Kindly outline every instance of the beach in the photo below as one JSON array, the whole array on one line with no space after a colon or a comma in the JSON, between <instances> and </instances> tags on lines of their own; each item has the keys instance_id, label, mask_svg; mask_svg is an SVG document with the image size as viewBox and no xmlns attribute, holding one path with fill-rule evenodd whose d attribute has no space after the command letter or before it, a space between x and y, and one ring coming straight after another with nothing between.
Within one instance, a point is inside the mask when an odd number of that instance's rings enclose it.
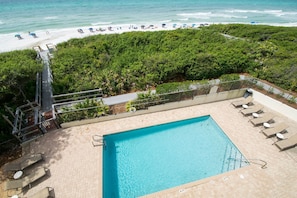
<instances>
[{"instance_id":1,"label":"beach","mask_svg":"<svg viewBox=\"0 0 297 198\"><path fill-rule=\"evenodd\" d=\"M211 25L207 23L194 24L188 24L184 23L176 24L168 23L170 24L162 23L163 24L137 25L133 24L127 25L103 26L96 26L72 28L52 30L42 30L34 32L24 32L20 34L6 34L0 35L0 53L16 50L33 49L37 47L42 50L47 50L47 44L56 45L60 43L65 42L71 39L78 38L82 38L90 36L99 35L115 34L119 34L127 32L152 31L165 31L179 29L186 29L190 28L192 29L196 29ZM291 27L297 26L297 22L296 24L286 25Z\"/></svg>"},{"instance_id":2,"label":"beach","mask_svg":"<svg viewBox=\"0 0 297 198\"><path fill-rule=\"evenodd\" d=\"M14 50L29 49L35 46L41 46L43 49L47 43L57 44L68 40L71 38L80 38L97 34L102 34L121 33L131 31L148 31L169 30L174 29L173 24L177 24L175 28L184 27L200 26L200 24L226 24L235 23L259 25L288 26L297 26L297 0L292 0L281 1L277 0L266 1L248 0L239 1L235 0L211 0L207 1L199 0L177 0L173 2L166 0L141 0L137 1L133 0L119 1L102 1L92 0L88 1L70 0L66 0L62 2L57 0L48 1L36 0L28 0L25 4L20 0L8 1L10 0L2 0L0 8L0 53ZM79 33L77 29L82 29L85 33ZM101 28L106 29L106 31L95 31ZM29 33L35 33L36 37L29 35ZM89 31L89 28L93 28L93 32ZM140 28L143 24L146 28ZM166 23L166 27L161 26ZM108 30L109 26L113 30ZM18 40L18 35L22 38Z\"/></svg>"},{"instance_id":3,"label":"beach","mask_svg":"<svg viewBox=\"0 0 297 198\"><path fill-rule=\"evenodd\" d=\"M15 50L30 49L38 46L43 49L47 49L45 44L52 44L56 45L59 43L65 42L73 38L81 38L101 34L113 34L117 33L119 34L124 32L135 31L152 31L163 30L174 29L172 28L164 28L156 26L153 28L142 29L137 27L136 29L130 28L130 26L116 26L112 27L112 26L107 27L103 26L99 28L94 27L71 28L58 30L46 31L41 31L33 32L36 34L36 38L28 33L18 34L21 36L21 40L12 34L7 34L1 37L0 38L1 45L0 52L6 52ZM94 30L92 31L89 29L91 28ZM83 30L80 32L77 30Z\"/></svg>"},{"instance_id":4,"label":"beach","mask_svg":"<svg viewBox=\"0 0 297 198\"><path fill-rule=\"evenodd\" d=\"M18 34L22 38L17 38L15 34L7 34L0 36L0 41L1 45L0 48L0 53L5 52L16 50L31 49L37 47L39 47L44 50L48 49L45 45L50 44L56 45L74 38L83 38L89 36L97 35L102 34L102 35L107 34L120 34L125 32L140 31L160 31L173 30L177 28L192 28L192 26L178 25L157 24L155 25L146 25L136 26L138 25L108 26L93 27L71 28L65 29L46 31L38 31L33 33L36 34L32 36L32 31L30 36L29 32L25 33Z\"/></svg>"}]
</instances>

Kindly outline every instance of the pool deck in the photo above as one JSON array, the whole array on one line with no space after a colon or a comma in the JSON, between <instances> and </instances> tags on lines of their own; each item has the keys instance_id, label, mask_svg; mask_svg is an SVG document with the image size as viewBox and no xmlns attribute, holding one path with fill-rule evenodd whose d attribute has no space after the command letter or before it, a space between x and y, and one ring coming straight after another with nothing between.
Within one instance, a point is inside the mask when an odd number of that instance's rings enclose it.
<instances>
[{"instance_id":1,"label":"pool deck","mask_svg":"<svg viewBox=\"0 0 297 198\"><path fill-rule=\"evenodd\" d=\"M279 197L290 198L296 197L297 193L297 147L284 151L280 152L278 148L271 144L277 139L273 138L266 139L265 135L259 132L263 126L254 127L249 121L250 117L246 117L239 113L239 108L234 108L231 102L236 100L229 100L214 103L192 106L190 107L131 117L58 130L48 133L41 138L31 143L25 152L34 153L44 153L45 161L33 166L43 166L49 169L49 176L34 183L31 189L21 194L26 197L33 194L44 187L50 187L54 188L55 197L60 198L82 198L89 197L100 198L102 194L102 146L93 147L92 142L92 136L96 134L102 135L148 126L206 115L211 115L238 148L251 163L251 165L240 169L195 182L159 192L144 197L218 197ZM265 106L265 111L273 112L276 116L274 120L277 122L284 121L290 126L288 129L289 133L283 134L288 137L297 132L297 123L281 114ZM263 161L267 162L267 168L261 168Z\"/></svg>"}]
</instances>

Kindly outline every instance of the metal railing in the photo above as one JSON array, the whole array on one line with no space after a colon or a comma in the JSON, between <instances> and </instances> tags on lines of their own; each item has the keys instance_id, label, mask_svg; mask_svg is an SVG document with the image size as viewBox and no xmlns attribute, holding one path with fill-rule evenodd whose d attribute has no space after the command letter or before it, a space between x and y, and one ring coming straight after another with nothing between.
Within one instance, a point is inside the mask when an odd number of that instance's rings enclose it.
<instances>
[{"instance_id":1,"label":"metal railing","mask_svg":"<svg viewBox=\"0 0 297 198\"><path fill-rule=\"evenodd\" d=\"M181 90L177 92L174 92L162 94L154 94L147 97L149 98L138 99L131 101L131 107L135 108L135 110L140 110L147 109L152 106L159 105L167 103L183 101L188 100L192 100L198 96L212 94L217 93L239 89L249 88L251 85L251 81L243 80L237 80L239 81L221 82L217 82L211 81L207 84L201 84L190 85L191 89L187 90ZM89 113L91 116L92 112L87 111L95 111L93 110L99 107L97 106L85 108L72 109L67 111L61 111L64 105L69 107L71 103L75 104L78 101L70 101L72 102L58 103L57 108L53 104L53 115L58 119L61 124L66 122L90 118ZM109 106L110 111L102 116L115 115L111 109L113 109L113 105ZM98 115L95 117L99 117L103 115ZM66 119L60 119L64 117ZM195 87L195 89L192 88Z\"/></svg>"}]
</instances>

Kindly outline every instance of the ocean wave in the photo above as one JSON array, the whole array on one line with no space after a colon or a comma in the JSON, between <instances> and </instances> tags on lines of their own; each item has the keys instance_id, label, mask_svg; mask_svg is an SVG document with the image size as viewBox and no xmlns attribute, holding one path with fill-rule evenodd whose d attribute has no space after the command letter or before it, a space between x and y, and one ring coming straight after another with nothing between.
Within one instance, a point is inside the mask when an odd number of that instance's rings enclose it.
<instances>
[{"instance_id":1,"label":"ocean wave","mask_svg":"<svg viewBox=\"0 0 297 198\"><path fill-rule=\"evenodd\" d=\"M238 13L240 14L244 13L249 14L261 14L272 15L276 17L296 17L297 13L296 11L291 11L275 10L244 10L238 9L234 9L232 10L225 10L225 13L230 13L234 14Z\"/></svg>"},{"instance_id":2,"label":"ocean wave","mask_svg":"<svg viewBox=\"0 0 297 198\"><path fill-rule=\"evenodd\" d=\"M44 17L45 20L51 20L59 18L56 16L47 16L49 17Z\"/></svg>"},{"instance_id":3,"label":"ocean wave","mask_svg":"<svg viewBox=\"0 0 297 198\"><path fill-rule=\"evenodd\" d=\"M230 13L258 13L262 11L258 10L244 10L238 9L234 9L232 10L225 10L225 12Z\"/></svg>"},{"instance_id":4,"label":"ocean wave","mask_svg":"<svg viewBox=\"0 0 297 198\"><path fill-rule=\"evenodd\" d=\"M233 18L244 19L248 18L248 16L236 15L232 14L231 16L231 14L221 13L205 12L200 12L196 13L188 13L178 14L176 15L182 16L186 16L190 18L199 19L203 19L220 18Z\"/></svg>"},{"instance_id":5,"label":"ocean wave","mask_svg":"<svg viewBox=\"0 0 297 198\"><path fill-rule=\"evenodd\" d=\"M275 14L281 13L284 11L280 10L264 10L260 12Z\"/></svg>"},{"instance_id":6,"label":"ocean wave","mask_svg":"<svg viewBox=\"0 0 297 198\"><path fill-rule=\"evenodd\" d=\"M287 16L291 17L294 16L292 17L296 17L297 13L297 12L283 12L276 15L279 16Z\"/></svg>"},{"instance_id":7,"label":"ocean wave","mask_svg":"<svg viewBox=\"0 0 297 198\"><path fill-rule=\"evenodd\" d=\"M94 23L92 23L90 24L94 26L99 25L105 25L112 24L112 22L98 22Z\"/></svg>"},{"instance_id":8,"label":"ocean wave","mask_svg":"<svg viewBox=\"0 0 297 198\"><path fill-rule=\"evenodd\" d=\"M232 10L225 10L226 13L239 14L245 14L249 17L254 18L254 15L259 15L260 17L260 19L263 15L266 17L270 17L270 16L278 18L280 18L287 21L287 23L294 21L296 21L297 13L297 11L292 11L276 10L278 9L272 10L241 10L236 9ZM282 24L284 23L286 22L282 22ZM279 26L278 23L277 26ZM274 25L273 23L272 25ZM290 24L289 26L291 26Z\"/></svg>"},{"instance_id":9,"label":"ocean wave","mask_svg":"<svg viewBox=\"0 0 297 198\"><path fill-rule=\"evenodd\" d=\"M185 13L177 14L178 16L191 17L203 16L207 16L212 14L212 12L197 12L195 13Z\"/></svg>"},{"instance_id":10,"label":"ocean wave","mask_svg":"<svg viewBox=\"0 0 297 198\"><path fill-rule=\"evenodd\" d=\"M264 13L277 15L278 14L284 13L283 10L246 10L238 9L234 9L232 10L225 10L225 12L230 13Z\"/></svg>"},{"instance_id":11,"label":"ocean wave","mask_svg":"<svg viewBox=\"0 0 297 198\"><path fill-rule=\"evenodd\" d=\"M160 21L160 23L169 23L173 21L171 20L164 20Z\"/></svg>"},{"instance_id":12,"label":"ocean wave","mask_svg":"<svg viewBox=\"0 0 297 198\"><path fill-rule=\"evenodd\" d=\"M216 18L238 18L236 19L244 18L248 18L248 16L233 15L226 14L220 13L216 13L218 14L212 14L211 17Z\"/></svg>"},{"instance_id":13,"label":"ocean wave","mask_svg":"<svg viewBox=\"0 0 297 198\"><path fill-rule=\"evenodd\" d=\"M237 16L235 15L230 18L244 19L247 19L249 17L247 16Z\"/></svg>"},{"instance_id":14,"label":"ocean wave","mask_svg":"<svg viewBox=\"0 0 297 198\"><path fill-rule=\"evenodd\" d=\"M176 14L179 16L186 17L185 19L191 18L204 19L209 19L211 14L211 12L205 12L203 13L199 12L197 13L188 13Z\"/></svg>"},{"instance_id":15,"label":"ocean wave","mask_svg":"<svg viewBox=\"0 0 297 198\"><path fill-rule=\"evenodd\" d=\"M0 20L0 25L4 24L4 22Z\"/></svg>"},{"instance_id":16,"label":"ocean wave","mask_svg":"<svg viewBox=\"0 0 297 198\"><path fill-rule=\"evenodd\" d=\"M190 19L188 18L182 18L177 20L181 21L188 21Z\"/></svg>"}]
</instances>

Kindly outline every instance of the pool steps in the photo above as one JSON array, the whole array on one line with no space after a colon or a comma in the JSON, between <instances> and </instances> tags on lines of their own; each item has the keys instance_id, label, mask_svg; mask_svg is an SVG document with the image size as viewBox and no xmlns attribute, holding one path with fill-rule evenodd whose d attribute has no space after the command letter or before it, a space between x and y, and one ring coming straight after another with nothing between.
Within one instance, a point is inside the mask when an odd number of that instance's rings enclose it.
<instances>
[{"instance_id":1,"label":"pool steps","mask_svg":"<svg viewBox=\"0 0 297 198\"><path fill-rule=\"evenodd\" d=\"M223 162L221 171L222 173L237 169L245 166L249 164L248 162L243 156L237 149L234 149L232 145L226 145L224 157L224 161Z\"/></svg>"}]
</instances>

